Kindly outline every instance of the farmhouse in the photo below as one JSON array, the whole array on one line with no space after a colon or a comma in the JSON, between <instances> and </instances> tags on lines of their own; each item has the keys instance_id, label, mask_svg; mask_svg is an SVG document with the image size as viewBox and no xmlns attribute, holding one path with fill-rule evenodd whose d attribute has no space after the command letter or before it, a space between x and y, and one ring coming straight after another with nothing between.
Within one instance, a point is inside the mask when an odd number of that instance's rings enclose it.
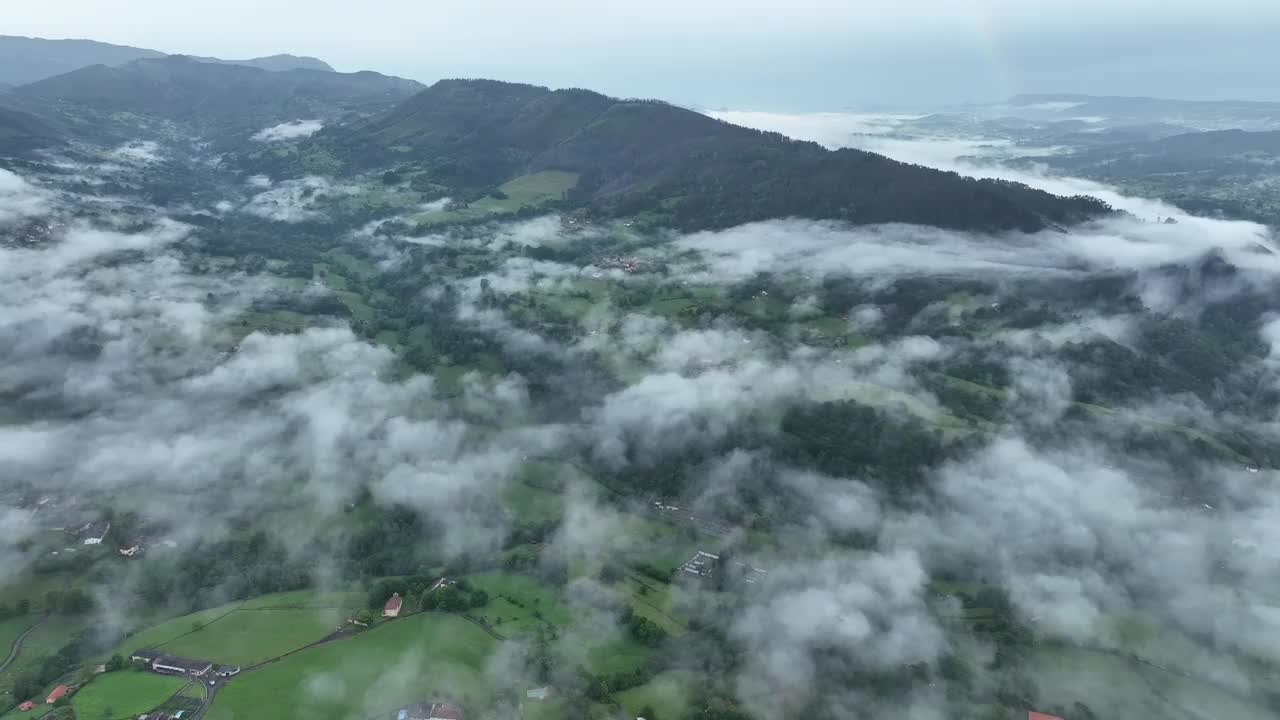
<instances>
[{"instance_id":1,"label":"farmhouse","mask_svg":"<svg viewBox=\"0 0 1280 720\"><path fill-rule=\"evenodd\" d=\"M68 694L71 688L67 685L57 685L46 699L46 704L51 705Z\"/></svg>"},{"instance_id":2,"label":"farmhouse","mask_svg":"<svg viewBox=\"0 0 1280 720\"><path fill-rule=\"evenodd\" d=\"M212 662L200 660L193 660L165 655L161 655L151 662L150 667L155 672L165 674L183 674L198 677L202 676L209 672L213 666Z\"/></svg>"},{"instance_id":3,"label":"farmhouse","mask_svg":"<svg viewBox=\"0 0 1280 720\"><path fill-rule=\"evenodd\" d=\"M232 677L239 674L241 670L241 666L225 665L218 665L214 673L217 677L226 678Z\"/></svg>"},{"instance_id":4,"label":"farmhouse","mask_svg":"<svg viewBox=\"0 0 1280 720\"><path fill-rule=\"evenodd\" d=\"M382 617L389 618L394 618L399 616L403 603L403 599L398 593L394 593L386 603L382 612Z\"/></svg>"},{"instance_id":5,"label":"farmhouse","mask_svg":"<svg viewBox=\"0 0 1280 720\"><path fill-rule=\"evenodd\" d=\"M463 710L459 706L441 702L423 702L401 708L396 714L396 720L463 720L464 716Z\"/></svg>"}]
</instances>

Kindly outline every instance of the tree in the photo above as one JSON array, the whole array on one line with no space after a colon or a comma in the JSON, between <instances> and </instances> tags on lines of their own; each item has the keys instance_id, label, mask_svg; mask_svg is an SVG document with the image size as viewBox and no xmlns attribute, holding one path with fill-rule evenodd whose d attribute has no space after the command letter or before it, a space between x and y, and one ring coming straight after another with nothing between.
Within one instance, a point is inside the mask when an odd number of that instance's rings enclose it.
<instances>
[{"instance_id":1,"label":"tree","mask_svg":"<svg viewBox=\"0 0 1280 720\"><path fill-rule=\"evenodd\" d=\"M120 655L115 653L106 664L106 672L113 672L121 670L126 666L126 660Z\"/></svg>"},{"instance_id":2,"label":"tree","mask_svg":"<svg viewBox=\"0 0 1280 720\"><path fill-rule=\"evenodd\" d=\"M647 704L641 708L639 717L644 718L646 720L658 720L657 715L652 705Z\"/></svg>"}]
</instances>

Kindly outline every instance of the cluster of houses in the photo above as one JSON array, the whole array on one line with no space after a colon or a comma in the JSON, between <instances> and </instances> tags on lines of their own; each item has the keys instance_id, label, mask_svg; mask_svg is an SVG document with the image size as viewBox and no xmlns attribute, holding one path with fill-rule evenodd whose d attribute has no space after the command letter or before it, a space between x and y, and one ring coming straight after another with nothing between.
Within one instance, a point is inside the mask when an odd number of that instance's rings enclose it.
<instances>
[{"instance_id":1,"label":"cluster of houses","mask_svg":"<svg viewBox=\"0 0 1280 720\"><path fill-rule=\"evenodd\" d=\"M52 705L61 699L71 694L74 690L74 686L63 684L58 684L45 699L45 705ZM21 702L16 708L22 712L30 711L36 707L36 702L32 700Z\"/></svg>"},{"instance_id":2,"label":"cluster of houses","mask_svg":"<svg viewBox=\"0 0 1280 720\"><path fill-rule=\"evenodd\" d=\"M153 649L139 649L129 657L132 662L139 664L156 673L174 675L186 675L198 678L209 676L213 677L226 678L237 675L241 670L240 666L218 665L206 660L194 660L163 654Z\"/></svg>"},{"instance_id":3,"label":"cluster of houses","mask_svg":"<svg viewBox=\"0 0 1280 720\"><path fill-rule=\"evenodd\" d=\"M638 271L640 267L639 261L636 257L630 256L606 256L594 262L595 266L607 269L621 269L625 272L629 273L633 273Z\"/></svg>"},{"instance_id":4,"label":"cluster of houses","mask_svg":"<svg viewBox=\"0 0 1280 720\"><path fill-rule=\"evenodd\" d=\"M699 549L692 557L683 564L680 569L682 573L701 578L708 578L714 575L718 568L721 560L720 556ZM752 585L758 583L767 576L767 571L742 561L734 561L731 566L741 574L741 579L745 584Z\"/></svg>"}]
</instances>

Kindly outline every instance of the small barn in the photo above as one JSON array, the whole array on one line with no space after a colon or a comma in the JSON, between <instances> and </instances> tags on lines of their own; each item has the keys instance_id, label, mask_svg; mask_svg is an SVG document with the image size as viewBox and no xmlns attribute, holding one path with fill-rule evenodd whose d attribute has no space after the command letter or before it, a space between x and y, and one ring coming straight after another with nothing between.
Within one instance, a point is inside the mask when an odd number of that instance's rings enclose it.
<instances>
[{"instance_id":1,"label":"small barn","mask_svg":"<svg viewBox=\"0 0 1280 720\"><path fill-rule=\"evenodd\" d=\"M401 611L403 603L403 598L397 593L393 593L392 597L387 601L382 612L382 617L387 618L397 618Z\"/></svg>"}]
</instances>

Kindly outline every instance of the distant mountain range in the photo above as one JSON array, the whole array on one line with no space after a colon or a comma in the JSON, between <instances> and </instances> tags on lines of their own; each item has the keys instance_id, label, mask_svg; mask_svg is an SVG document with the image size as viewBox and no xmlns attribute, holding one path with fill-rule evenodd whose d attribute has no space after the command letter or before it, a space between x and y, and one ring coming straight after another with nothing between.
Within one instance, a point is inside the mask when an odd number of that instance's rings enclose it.
<instances>
[{"instance_id":1,"label":"distant mountain range","mask_svg":"<svg viewBox=\"0 0 1280 720\"><path fill-rule=\"evenodd\" d=\"M78 39L58 40L12 36L0 36L0 85L22 85L70 72L93 65L119 66L141 59L153 59L167 57L168 53L153 50ZM195 58L204 62L235 64L275 71L302 69L333 72L333 67L316 58L287 55L274 55L269 57L240 60L225 60L214 58Z\"/></svg>"},{"instance_id":2,"label":"distant mountain range","mask_svg":"<svg viewBox=\"0 0 1280 720\"><path fill-rule=\"evenodd\" d=\"M485 80L443 80L431 86L370 72L348 74L308 69L269 70L179 56L139 58L117 66L98 64L23 85L0 95L0 136L13 154L68 140L101 144L180 137L210 141L231 167L281 178L320 174L345 177L373 173L415 177L457 199L501 196L499 185L543 171L560 171L573 180L556 195L560 207L617 216L642 217L656 225L698 230L791 216L865 224L902 222L979 231L1032 230L1082 221L1109 212L1107 205L1088 197L1061 198L1017 183L978 179L902 163L858 149L831 151L818 145L736 126L660 101L621 100L586 90L562 90ZM311 138L293 138L288 149L252 140L256 132L298 119L320 119L326 127Z\"/></svg>"},{"instance_id":3,"label":"distant mountain range","mask_svg":"<svg viewBox=\"0 0 1280 720\"><path fill-rule=\"evenodd\" d=\"M1226 101L1194 101L1139 97L1081 95L1077 94L1025 94L1016 96L1004 103L979 107L978 114L990 117L1018 117L1039 120L1083 119L1094 122L1105 121L1109 126L1160 124L1168 124L1196 130L1223 130L1227 129L1260 130L1280 129L1280 102Z\"/></svg>"},{"instance_id":4,"label":"distant mountain range","mask_svg":"<svg viewBox=\"0 0 1280 720\"><path fill-rule=\"evenodd\" d=\"M333 118L349 112L376 112L393 106L423 89L421 83L371 72L349 73L304 69L274 71L228 63L212 63L184 56L139 59L117 67L94 65L15 88L0 97L0 106L45 118L71 130L71 134L86 140L128 140L140 131L124 113L186 123L211 139L240 138L273 124L301 118Z\"/></svg>"}]
</instances>

